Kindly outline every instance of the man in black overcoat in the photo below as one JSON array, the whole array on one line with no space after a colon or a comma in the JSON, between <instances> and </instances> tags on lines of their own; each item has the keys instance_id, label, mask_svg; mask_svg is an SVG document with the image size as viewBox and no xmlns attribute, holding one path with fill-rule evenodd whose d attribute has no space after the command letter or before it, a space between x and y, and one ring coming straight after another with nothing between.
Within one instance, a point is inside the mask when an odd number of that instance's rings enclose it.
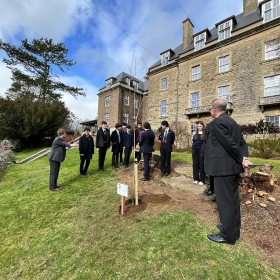
<instances>
[{"instance_id":1,"label":"man in black overcoat","mask_svg":"<svg viewBox=\"0 0 280 280\"><path fill-rule=\"evenodd\" d=\"M205 149L204 163L205 171L208 175L213 176L216 197L216 201L221 223L218 227L220 229L220 233L207 236L209 240L220 243L224 243L235 244L236 240L240 237L241 218L240 215L240 205L238 192L239 182L239 174L243 171L243 167L251 163L248 161L248 147L241 133L239 125L226 113L227 102L217 99L212 102L210 110L212 118L214 119L211 123L209 135Z\"/></svg>"},{"instance_id":2,"label":"man in black overcoat","mask_svg":"<svg viewBox=\"0 0 280 280\"><path fill-rule=\"evenodd\" d=\"M107 127L107 122L103 120L101 126L97 132L96 139L96 150L98 151L99 155L99 172L104 172L105 170L104 165L107 149L111 148L110 147L110 131Z\"/></svg>"},{"instance_id":3,"label":"man in black overcoat","mask_svg":"<svg viewBox=\"0 0 280 280\"><path fill-rule=\"evenodd\" d=\"M90 164L90 160L91 160L94 153L94 141L93 137L88 133L90 133L90 129L89 127L85 127L84 132L84 134L80 137L79 142L80 163L80 174L83 178L84 177L89 175L87 171Z\"/></svg>"},{"instance_id":4,"label":"man in black overcoat","mask_svg":"<svg viewBox=\"0 0 280 280\"><path fill-rule=\"evenodd\" d=\"M118 123L115 126L116 129L112 132L110 139L110 140L112 143L112 167L115 168L119 168L118 161L121 149L123 149L123 141L122 134L121 129L122 131L122 125Z\"/></svg>"}]
</instances>

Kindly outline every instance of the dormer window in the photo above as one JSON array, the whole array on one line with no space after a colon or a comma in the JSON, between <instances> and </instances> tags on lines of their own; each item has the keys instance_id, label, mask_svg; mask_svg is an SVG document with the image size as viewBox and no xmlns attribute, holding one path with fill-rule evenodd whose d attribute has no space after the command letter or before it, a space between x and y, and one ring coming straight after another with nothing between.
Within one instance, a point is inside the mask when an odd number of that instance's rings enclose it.
<instances>
[{"instance_id":1,"label":"dormer window","mask_svg":"<svg viewBox=\"0 0 280 280\"><path fill-rule=\"evenodd\" d=\"M164 66L168 64L169 63L170 55L170 51L167 52L162 54L161 57L161 66Z\"/></svg>"},{"instance_id":2,"label":"dormer window","mask_svg":"<svg viewBox=\"0 0 280 280\"><path fill-rule=\"evenodd\" d=\"M219 41L226 39L230 37L231 37L232 24L232 20L230 20L228 21L223 23L219 25L218 26L218 37Z\"/></svg>"},{"instance_id":3,"label":"dormer window","mask_svg":"<svg viewBox=\"0 0 280 280\"><path fill-rule=\"evenodd\" d=\"M263 4L262 5L262 10L263 22L265 23L269 21L273 20L280 17L280 0L271 0L273 1L269 1Z\"/></svg>"},{"instance_id":4,"label":"dormer window","mask_svg":"<svg viewBox=\"0 0 280 280\"><path fill-rule=\"evenodd\" d=\"M131 78L127 77L125 79L126 84L129 85L130 85L130 79Z\"/></svg>"},{"instance_id":5,"label":"dormer window","mask_svg":"<svg viewBox=\"0 0 280 280\"><path fill-rule=\"evenodd\" d=\"M132 84L133 87L137 92L138 88L139 83L137 81L133 81Z\"/></svg>"},{"instance_id":6,"label":"dormer window","mask_svg":"<svg viewBox=\"0 0 280 280\"><path fill-rule=\"evenodd\" d=\"M107 89L111 88L113 81L113 79L111 78L107 80L106 81L106 87Z\"/></svg>"},{"instance_id":7,"label":"dormer window","mask_svg":"<svg viewBox=\"0 0 280 280\"><path fill-rule=\"evenodd\" d=\"M205 47L206 37L206 32L203 33L198 35L194 38L195 50L196 51L197 51Z\"/></svg>"}]
</instances>

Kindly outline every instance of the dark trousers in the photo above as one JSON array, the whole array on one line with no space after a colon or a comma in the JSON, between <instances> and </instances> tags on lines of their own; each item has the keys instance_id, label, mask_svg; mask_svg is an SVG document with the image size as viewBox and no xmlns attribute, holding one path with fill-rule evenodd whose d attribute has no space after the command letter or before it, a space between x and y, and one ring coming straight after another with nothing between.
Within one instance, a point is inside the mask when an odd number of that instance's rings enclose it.
<instances>
[{"instance_id":1,"label":"dark trousers","mask_svg":"<svg viewBox=\"0 0 280 280\"><path fill-rule=\"evenodd\" d=\"M57 182L60 168L60 164L62 163L56 161L50 160L49 159L50 167L50 174L49 187L52 188L56 188L57 186Z\"/></svg>"},{"instance_id":2,"label":"dark trousers","mask_svg":"<svg viewBox=\"0 0 280 280\"><path fill-rule=\"evenodd\" d=\"M220 235L225 238L229 242L233 244L240 235L241 220L240 211L240 202L238 193L239 181L239 174L234 175L219 177L214 177L214 185L216 196L216 201L221 223L222 223L224 230L220 232Z\"/></svg>"},{"instance_id":3,"label":"dark trousers","mask_svg":"<svg viewBox=\"0 0 280 280\"><path fill-rule=\"evenodd\" d=\"M118 164L119 152L115 153L113 151L112 156L112 164L113 168L114 166L118 166Z\"/></svg>"},{"instance_id":4,"label":"dark trousers","mask_svg":"<svg viewBox=\"0 0 280 280\"><path fill-rule=\"evenodd\" d=\"M144 178L149 180L149 161L151 157L152 153L143 153L144 163Z\"/></svg>"},{"instance_id":5,"label":"dark trousers","mask_svg":"<svg viewBox=\"0 0 280 280\"><path fill-rule=\"evenodd\" d=\"M135 160L137 160L139 162L141 159L141 152L139 151L135 151Z\"/></svg>"},{"instance_id":6,"label":"dark trousers","mask_svg":"<svg viewBox=\"0 0 280 280\"><path fill-rule=\"evenodd\" d=\"M104 169L104 165L107 149L107 147L100 147L99 150L99 170L100 170Z\"/></svg>"},{"instance_id":7,"label":"dark trousers","mask_svg":"<svg viewBox=\"0 0 280 280\"><path fill-rule=\"evenodd\" d=\"M201 154L201 150L199 149L192 149L192 153L193 169L193 177L194 181L200 181L204 183L205 183L205 178L204 165L203 158Z\"/></svg>"},{"instance_id":8,"label":"dark trousers","mask_svg":"<svg viewBox=\"0 0 280 280\"><path fill-rule=\"evenodd\" d=\"M85 159L85 157L81 156L80 159L80 174L85 175L87 173L89 165L90 165L90 159Z\"/></svg>"},{"instance_id":9,"label":"dark trousers","mask_svg":"<svg viewBox=\"0 0 280 280\"><path fill-rule=\"evenodd\" d=\"M209 184L210 188L209 188L212 192L216 191L214 189L214 177L209 175Z\"/></svg>"},{"instance_id":10,"label":"dark trousers","mask_svg":"<svg viewBox=\"0 0 280 280\"><path fill-rule=\"evenodd\" d=\"M120 163L123 163L123 147L120 147L120 153L119 151L120 159Z\"/></svg>"},{"instance_id":11,"label":"dark trousers","mask_svg":"<svg viewBox=\"0 0 280 280\"><path fill-rule=\"evenodd\" d=\"M171 151L168 150L165 145L167 144L162 144L160 149L161 161L161 172L165 174L170 174L171 164Z\"/></svg>"},{"instance_id":12,"label":"dark trousers","mask_svg":"<svg viewBox=\"0 0 280 280\"><path fill-rule=\"evenodd\" d=\"M131 148L125 148L124 151L125 156L124 159L124 165L128 166L129 165L129 161L132 150L132 146Z\"/></svg>"}]
</instances>

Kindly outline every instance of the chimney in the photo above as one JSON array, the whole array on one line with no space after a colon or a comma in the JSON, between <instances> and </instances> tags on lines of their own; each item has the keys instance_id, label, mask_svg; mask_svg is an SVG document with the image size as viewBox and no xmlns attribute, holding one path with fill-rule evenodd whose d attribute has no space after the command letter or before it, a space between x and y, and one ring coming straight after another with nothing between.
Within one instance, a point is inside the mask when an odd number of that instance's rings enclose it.
<instances>
[{"instance_id":1,"label":"chimney","mask_svg":"<svg viewBox=\"0 0 280 280\"><path fill-rule=\"evenodd\" d=\"M258 0L243 0L243 16L253 12L257 10L258 6Z\"/></svg>"},{"instance_id":2,"label":"chimney","mask_svg":"<svg viewBox=\"0 0 280 280\"><path fill-rule=\"evenodd\" d=\"M190 45L192 43L193 39L193 28L194 26L190 20L190 19L187 18L183 23L183 49L184 49Z\"/></svg>"}]
</instances>

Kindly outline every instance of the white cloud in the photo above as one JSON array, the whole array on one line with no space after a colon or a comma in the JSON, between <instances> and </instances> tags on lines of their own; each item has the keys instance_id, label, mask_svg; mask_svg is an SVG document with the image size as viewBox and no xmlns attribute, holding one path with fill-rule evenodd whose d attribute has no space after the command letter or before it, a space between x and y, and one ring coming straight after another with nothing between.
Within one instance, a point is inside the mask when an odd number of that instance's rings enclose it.
<instances>
[{"instance_id":1,"label":"white cloud","mask_svg":"<svg viewBox=\"0 0 280 280\"><path fill-rule=\"evenodd\" d=\"M0 95L2 95L3 96L6 91L10 86L11 84L11 79L10 81L11 75L11 71L8 69L7 69L5 64L4 63L0 63ZM0 60L2 60L1 57Z\"/></svg>"}]
</instances>

